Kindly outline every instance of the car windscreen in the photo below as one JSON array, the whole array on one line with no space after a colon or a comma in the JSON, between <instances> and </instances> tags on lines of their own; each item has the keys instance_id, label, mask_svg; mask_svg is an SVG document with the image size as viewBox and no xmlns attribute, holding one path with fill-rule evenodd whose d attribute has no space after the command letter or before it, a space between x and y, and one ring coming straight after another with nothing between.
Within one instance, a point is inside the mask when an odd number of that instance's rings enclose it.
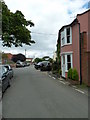
<instances>
[{"instance_id":1,"label":"car windscreen","mask_svg":"<svg viewBox=\"0 0 90 120\"><path fill-rule=\"evenodd\" d=\"M39 65L43 62L40 62L36 65Z\"/></svg>"},{"instance_id":2,"label":"car windscreen","mask_svg":"<svg viewBox=\"0 0 90 120\"><path fill-rule=\"evenodd\" d=\"M9 66L4 66L8 69L6 70L9 70Z\"/></svg>"},{"instance_id":3,"label":"car windscreen","mask_svg":"<svg viewBox=\"0 0 90 120\"><path fill-rule=\"evenodd\" d=\"M45 61L41 63L44 65L47 66L49 62Z\"/></svg>"},{"instance_id":4,"label":"car windscreen","mask_svg":"<svg viewBox=\"0 0 90 120\"><path fill-rule=\"evenodd\" d=\"M6 67L2 66L2 74L6 73L8 71Z\"/></svg>"},{"instance_id":5,"label":"car windscreen","mask_svg":"<svg viewBox=\"0 0 90 120\"><path fill-rule=\"evenodd\" d=\"M7 68L3 67L5 66L0 66L0 78L1 78L3 74L7 72Z\"/></svg>"}]
</instances>

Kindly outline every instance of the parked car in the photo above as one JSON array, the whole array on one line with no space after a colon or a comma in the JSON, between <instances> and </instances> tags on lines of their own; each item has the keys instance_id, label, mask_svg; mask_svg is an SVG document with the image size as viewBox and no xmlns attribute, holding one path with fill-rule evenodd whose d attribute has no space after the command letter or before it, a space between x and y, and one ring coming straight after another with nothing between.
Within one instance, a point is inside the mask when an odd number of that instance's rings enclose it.
<instances>
[{"instance_id":1,"label":"parked car","mask_svg":"<svg viewBox=\"0 0 90 120\"><path fill-rule=\"evenodd\" d=\"M44 61L40 62L36 64L37 63L34 64L36 69L40 69L42 71L50 71L51 69L51 63L48 61Z\"/></svg>"},{"instance_id":2,"label":"parked car","mask_svg":"<svg viewBox=\"0 0 90 120\"><path fill-rule=\"evenodd\" d=\"M17 61L16 64L17 69L19 67L25 67L24 63L20 61Z\"/></svg>"},{"instance_id":3,"label":"parked car","mask_svg":"<svg viewBox=\"0 0 90 120\"><path fill-rule=\"evenodd\" d=\"M30 63L27 63L27 66L30 66Z\"/></svg>"},{"instance_id":4,"label":"parked car","mask_svg":"<svg viewBox=\"0 0 90 120\"><path fill-rule=\"evenodd\" d=\"M40 69L41 65L42 67L42 62L38 62L40 63L35 63L34 66L37 70Z\"/></svg>"},{"instance_id":5,"label":"parked car","mask_svg":"<svg viewBox=\"0 0 90 120\"><path fill-rule=\"evenodd\" d=\"M24 62L24 67L30 66L30 63Z\"/></svg>"},{"instance_id":6,"label":"parked car","mask_svg":"<svg viewBox=\"0 0 90 120\"><path fill-rule=\"evenodd\" d=\"M2 93L4 93L7 88L10 87L10 80L9 73L6 67L1 65L0 66L0 87L2 87Z\"/></svg>"},{"instance_id":7,"label":"parked car","mask_svg":"<svg viewBox=\"0 0 90 120\"><path fill-rule=\"evenodd\" d=\"M40 68L41 71L51 71L51 67L52 69L51 64L49 61L48 61L42 61Z\"/></svg>"},{"instance_id":8,"label":"parked car","mask_svg":"<svg viewBox=\"0 0 90 120\"><path fill-rule=\"evenodd\" d=\"M7 65L4 65L7 69L8 70L10 79L13 77L13 70L9 64L5 64Z\"/></svg>"}]
</instances>

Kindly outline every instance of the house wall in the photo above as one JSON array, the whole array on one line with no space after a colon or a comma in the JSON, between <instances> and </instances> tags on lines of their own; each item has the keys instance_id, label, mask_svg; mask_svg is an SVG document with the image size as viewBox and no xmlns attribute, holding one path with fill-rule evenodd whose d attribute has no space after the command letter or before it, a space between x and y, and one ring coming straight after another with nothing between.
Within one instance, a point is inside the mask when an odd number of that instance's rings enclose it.
<instances>
[{"instance_id":1,"label":"house wall","mask_svg":"<svg viewBox=\"0 0 90 120\"><path fill-rule=\"evenodd\" d=\"M90 10L89 10L83 14L77 16L78 19L80 23L80 32L83 33L83 39L81 40L82 44L81 42L82 47L81 45L82 48L81 49L82 52L81 56L82 64L82 81L89 85L90 87Z\"/></svg>"},{"instance_id":2,"label":"house wall","mask_svg":"<svg viewBox=\"0 0 90 120\"><path fill-rule=\"evenodd\" d=\"M88 17L88 51L90 52L90 12L89 10ZM89 53L89 54L90 54L90 53Z\"/></svg>"},{"instance_id":3,"label":"house wall","mask_svg":"<svg viewBox=\"0 0 90 120\"><path fill-rule=\"evenodd\" d=\"M72 40L73 54L73 68L76 68L78 72L79 76L79 80L80 78L80 60L79 47L79 25L78 24L74 24L76 25L72 26Z\"/></svg>"},{"instance_id":4,"label":"house wall","mask_svg":"<svg viewBox=\"0 0 90 120\"><path fill-rule=\"evenodd\" d=\"M90 52L88 52L88 86L90 86Z\"/></svg>"},{"instance_id":5,"label":"house wall","mask_svg":"<svg viewBox=\"0 0 90 120\"><path fill-rule=\"evenodd\" d=\"M61 53L68 52L72 51L73 49L72 43L71 45L66 45L62 47L61 48Z\"/></svg>"},{"instance_id":6,"label":"house wall","mask_svg":"<svg viewBox=\"0 0 90 120\"><path fill-rule=\"evenodd\" d=\"M78 72L79 76L79 80L80 78L80 61L79 48L79 26L80 25L76 24L72 26L72 44L68 45L65 45L61 47L61 54L66 53L72 52L72 64L73 68L76 68ZM67 77L67 72L65 72L65 77Z\"/></svg>"},{"instance_id":7,"label":"house wall","mask_svg":"<svg viewBox=\"0 0 90 120\"><path fill-rule=\"evenodd\" d=\"M77 14L77 18L80 24L80 33L82 34L83 32L83 38L81 38L81 63L82 77L82 81L84 82L90 86L90 21L89 23L90 19L90 10L88 10L88 11L82 14L78 15ZM80 79L80 52L79 37L82 37L80 36L79 35L79 24L77 23L76 23L72 25L72 44L68 45L61 46L61 56L63 53L72 52L72 58L73 64L73 68L76 68L78 72L79 76L79 81ZM65 77L67 77L67 70L65 73Z\"/></svg>"},{"instance_id":8,"label":"house wall","mask_svg":"<svg viewBox=\"0 0 90 120\"><path fill-rule=\"evenodd\" d=\"M90 87L90 12L89 10L88 17L88 84Z\"/></svg>"},{"instance_id":9,"label":"house wall","mask_svg":"<svg viewBox=\"0 0 90 120\"><path fill-rule=\"evenodd\" d=\"M87 84L88 82L88 58L87 45L87 33L85 32L82 33L81 42L81 61L82 65L81 63L82 67L81 65L82 71L82 81Z\"/></svg>"},{"instance_id":10,"label":"house wall","mask_svg":"<svg viewBox=\"0 0 90 120\"><path fill-rule=\"evenodd\" d=\"M87 32L87 37L88 35L87 40L87 51L90 51L90 21L89 23L90 19L90 9L89 11L83 14L77 16L78 21L79 19L80 27L80 32L82 33L83 32Z\"/></svg>"},{"instance_id":11,"label":"house wall","mask_svg":"<svg viewBox=\"0 0 90 120\"><path fill-rule=\"evenodd\" d=\"M33 59L34 58L26 58L26 61L31 63Z\"/></svg>"},{"instance_id":12,"label":"house wall","mask_svg":"<svg viewBox=\"0 0 90 120\"><path fill-rule=\"evenodd\" d=\"M11 60L13 55L11 53L7 53L8 59Z\"/></svg>"},{"instance_id":13,"label":"house wall","mask_svg":"<svg viewBox=\"0 0 90 120\"><path fill-rule=\"evenodd\" d=\"M67 64L66 60L67 62L66 56L67 58L67 54L72 54L73 50L73 48L72 44L67 44L66 41L67 41L66 38L66 27L64 30L64 36L63 36L65 40L65 44L63 46L61 45L60 44L61 48L60 46L61 50L60 51L61 55L65 55L65 78L67 78L67 72L68 74L67 69ZM61 58L61 67L63 70L62 66L62 62L63 62ZM72 31L71 33L71 40L72 38ZM60 42L61 44L63 43L61 42ZM60 34L60 36L61 36L61 35ZM61 38L60 39L61 41Z\"/></svg>"}]
</instances>

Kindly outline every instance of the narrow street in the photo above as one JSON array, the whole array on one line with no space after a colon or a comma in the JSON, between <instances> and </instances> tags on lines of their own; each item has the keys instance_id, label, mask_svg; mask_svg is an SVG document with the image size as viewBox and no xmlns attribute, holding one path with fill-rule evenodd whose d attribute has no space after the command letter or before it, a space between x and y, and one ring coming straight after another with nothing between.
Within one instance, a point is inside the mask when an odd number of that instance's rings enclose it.
<instances>
[{"instance_id":1,"label":"narrow street","mask_svg":"<svg viewBox=\"0 0 90 120\"><path fill-rule=\"evenodd\" d=\"M57 80L54 79L50 77L49 76L47 72L42 72L38 70L35 69L33 65L31 65L31 66L23 68L14 68L14 76L11 83L11 86L12 87L8 88L3 97L2 104L2 113L4 118L88 118L88 96L87 96L76 91L69 86L66 86L62 84Z\"/></svg>"}]
</instances>

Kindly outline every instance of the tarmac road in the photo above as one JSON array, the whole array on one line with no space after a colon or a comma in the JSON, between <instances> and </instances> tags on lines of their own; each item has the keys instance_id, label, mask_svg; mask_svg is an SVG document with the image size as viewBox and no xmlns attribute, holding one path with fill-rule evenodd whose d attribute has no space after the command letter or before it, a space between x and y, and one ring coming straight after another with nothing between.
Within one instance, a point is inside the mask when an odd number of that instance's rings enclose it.
<instances>
[{"instance_id":1,"label":"tarmac road","mask_svg":"<svg viewBox=\"0 0 90 120\"><path fill-rule=\"evenodd\" d=\"M69 86L66 86L62 84L57 80L54 79L47 74L47 72L42 72L38 70L36 70L31 64L31 66L23 68L15 68L14 71L14 78L12 79L12 83L10 88L6 91L3 97L2 104L2 113L4 118L88 118L88 96L87 96L76 91Z\"/></svg>"}]
</instances>

